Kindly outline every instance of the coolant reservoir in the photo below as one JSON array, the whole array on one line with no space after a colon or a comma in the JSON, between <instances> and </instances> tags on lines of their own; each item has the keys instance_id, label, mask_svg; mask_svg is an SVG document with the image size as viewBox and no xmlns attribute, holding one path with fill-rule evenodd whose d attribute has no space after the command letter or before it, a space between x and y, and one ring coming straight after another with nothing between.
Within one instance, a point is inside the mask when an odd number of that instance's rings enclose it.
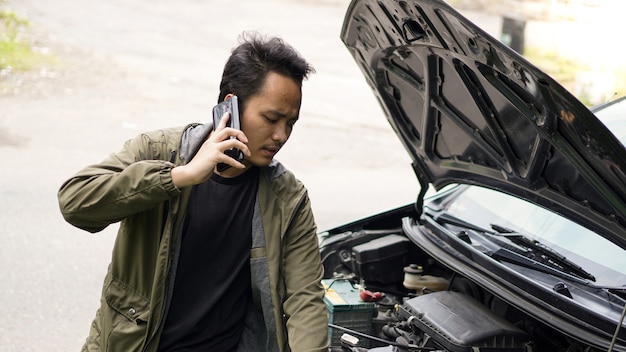
<instances>
[{"instance_id":1,"label":"coolant reservoir","mask_svg":"<svg viewBox=\"0 0 626 352\"><path fill-rule=\"evenodd\" d=\"M423 271L422 267L416 264L412 264L404 268L404 279L403 284L407 289L416 290L418 294L427 293L431 291L441 291L447 289L449 282L445 278L429 275L423 275Z\"/></svg>"}]
</instances>

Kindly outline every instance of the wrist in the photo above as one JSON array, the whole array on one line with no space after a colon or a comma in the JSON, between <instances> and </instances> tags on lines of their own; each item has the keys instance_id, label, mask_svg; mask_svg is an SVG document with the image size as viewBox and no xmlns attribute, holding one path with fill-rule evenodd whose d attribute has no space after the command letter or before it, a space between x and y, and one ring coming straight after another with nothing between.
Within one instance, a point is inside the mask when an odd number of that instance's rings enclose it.
<instances>
[{"instance_id":1,"label":"wrist","mask_svg":"<svg viewBox=\"0 0 626 352\"><path fill-rule=\"evenodd\" d=\"M194 183L192 178L191 178L184 165L180 166L176 166L170 170L172 181L176 187L181 188L192 186Z\"/></svg>"}]
</instances>

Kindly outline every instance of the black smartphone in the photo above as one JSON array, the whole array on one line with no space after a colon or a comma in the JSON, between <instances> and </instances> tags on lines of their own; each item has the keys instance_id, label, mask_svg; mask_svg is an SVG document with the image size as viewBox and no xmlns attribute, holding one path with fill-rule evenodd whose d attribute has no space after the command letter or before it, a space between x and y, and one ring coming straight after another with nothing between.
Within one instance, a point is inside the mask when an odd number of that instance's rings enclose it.
<instances>
[{"instance_id":1,"label":"black smartphone","mask_svg":"<svg viewBox=\"0 0 626 352\"><path fill-rule=\"evenodd\" d=\"M213 117L213 130L215 130L226 112L230 113L230 117L226 125L228 127L240 130L240 122L238 100L237 96L231 96L230 99L225 100L213 107L212 113ZM240 162L243 161L244 157L243 152L235 148L231 148L223 152L227 155ZM229 168L230 166L224 163L219 163L216 169L220 172ZM233 139L237 137L229 137Z\"/></svg>"}]
</instances>

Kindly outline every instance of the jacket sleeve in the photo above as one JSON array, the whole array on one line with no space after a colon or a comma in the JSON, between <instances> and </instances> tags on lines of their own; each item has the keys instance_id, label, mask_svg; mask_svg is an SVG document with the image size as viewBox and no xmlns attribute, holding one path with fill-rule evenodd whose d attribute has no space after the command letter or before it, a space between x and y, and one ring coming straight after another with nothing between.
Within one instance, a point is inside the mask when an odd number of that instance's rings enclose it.
<instances>
[{"instance_id":1,"label":"jacket sleeve","mask_svg":"<svg viewBox=\"0 0 626 352\"><path fill-rule=\"evenodd\" d=\"M328 351L328 320L324 300L324 289L321 283L323 272L315 224L308 196L305 194L303 201L287 232L283 265L285 281L286 297L283 308L287 321L287 333L291 351Z\"/></svg>"},{"instance_id":2,"label":"jacket sleeve","mask_svg":"<svg viewBox=\"0 0 626 352\"><path fill-rule=\"evenodd\" d=\"M170 171L175 165L168 161L164 151L165 140L163 132L157 132L152 134L143 134L131 140L127 141L119 152L111 155L100 163L84 168L64 183L58 192L58 199L61 212L66 221L79 228L92 232L100 231L112 223L117 222L131 215L151 208L180 193L172 181Z\"/></svg>"}]
</instances>

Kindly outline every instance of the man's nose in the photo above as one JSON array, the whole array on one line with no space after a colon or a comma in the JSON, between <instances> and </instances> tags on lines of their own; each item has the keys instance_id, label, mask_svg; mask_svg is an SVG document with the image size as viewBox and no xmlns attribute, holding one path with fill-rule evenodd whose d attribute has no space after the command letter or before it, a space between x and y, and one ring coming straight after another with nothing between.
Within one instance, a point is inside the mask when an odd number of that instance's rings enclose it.
<instances>
[{"instance_id":1,"label":"man's nose","mask_svg":"<svg viewBox=\"0 0 626 352\"><path fill-rule=\"evenodd\" d=\"M289 137L290 132L289 128L286 123L278 123L274 129L272 137L273 140L282 144L286 142L286 141Z\"/></svg>"}]
</instances>

